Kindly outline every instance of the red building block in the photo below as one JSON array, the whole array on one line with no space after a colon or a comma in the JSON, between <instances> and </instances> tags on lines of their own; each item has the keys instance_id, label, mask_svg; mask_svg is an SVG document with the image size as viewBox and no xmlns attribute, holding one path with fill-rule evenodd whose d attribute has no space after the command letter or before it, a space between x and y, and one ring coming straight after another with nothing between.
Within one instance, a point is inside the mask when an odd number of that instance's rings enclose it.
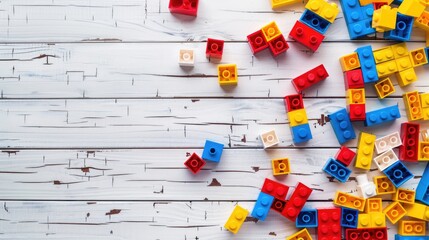
<instances>
[{"instance_id":1,"label":"red building block","mask_svg":"<svg viewBox=\"0 0 429 240\"><path fill-rule=\"evenodd\" d=\"M260 52L265 49L268 48L268 44L265 39L264 34L263 36L262 30L259 30L247 36L247 39L250 47L253 54Z\"/></svg>"},{"instance_id":2,"label":"red building block","mask_svg":"<svg viewBox=\"0 0 429 240\"><path fill-rule=\"evenodd\" d=\"M318 222L317 235L319 240L341 240L341 208L331 208L327 209L317 209L318 215Z\"/></svg>"},{"instance_id":3,"label":"red building block","mask_svg":"<svg viewBox=\"0 0 429 240\"><path fill-rule=\"evenodd\" d=\"M329 75L322 63L321 65L318 66L308 71L297 77L292 80L292 83L295 88L297 92L300 92L327 78Z\"/></svg>"},{"instance_id":4,"label":"red building block","mask_svg":"<svg viewBox=\"0 0 429 240\"><path fill-rule=\"evenodd\" d=\"M364 88L364 82L363 78L362 71L361 69L357 69L353 70L347 71L344 73L344 79L346 91L348 89Z\"/></svg>"},{"instance_id":5,"label":"red building block","mask_svg":"<svg viewBox=\"0 0 429 240\"><path fill-rule=\"evenodd\" d=\"M300 43L308 48L314 52L316 51L322 42L324 38L324 36L320 33L305 24L300 22L301 21L296 21L295 25L294 26L289 34L289 37Z\"/></svg>"},{"instance_id":6,"label":"red building block","mask_svg":"<svg viewBox=\"0 0 429 240\"><path fill-rule=\"evenodd\" d=\"M366 118L366 111L365 104L351 104L347 107L349 108L349 112L350 120L353 121L364 121Z\"/></svg>"},{"instance_id":7,"label":"red building block","mask_svg":"<svg viewBox=\"0 0 429 240\"><path fill-rule=\"evenodd\" d=\"M169 5L169 9L171 13L175 13L182 14L186 15L197 16L197 13L199 0L170 0Z\"/></svg>"},{"instance_id":8,"label":"red building block","mask_svg":"<svg viewBox=\"0 0 429 240\"><path fill-rule=\"evenodd\" d=\"M185 161L184 165L195 174L199 172L201 169L206 163L203 159L202 159L195 153L194 153Z\"/></svg>"},{"instance_id":9,"label":"red building block","mask_svg":"<svg viewBox=\"0 0 429 240\"><path fill-rule=\"evenodd\" d=\"M276 57L281 54L286 52L287 51L289 47L282 33L279 36L273 39L268 42L269 46L270 49L273 56Z\"/></svg>"},{"instance_id":10,"label":"red building block","mask_svg":"<svg viewBox=\"0 0 429 240\"><path fill-rule=\"evenodd\" d=\"M304 109L304 106L302 94L292 94L294 95L289 95L284 97L284 100L286 108L286 112L289 112L295 110Z\"/></svg>"},{"instance_id":11,"label":"red building block","mask_svg":"<svg viewBox=\"0 0 429 240\"><path fill-rule=\"evenodd\" d=\"M281 183L274 181L270 179L266 178L265 180L261 191L278 199L283 200L286 198L287 193L289 189L289 186L284 185Z\"/></svg>"},{"instance_id":12,"label":"red building block","mask_svg":"<svg viewBox=\"0 0 429 240\"><path fill-rule=\"evenodd\" d=\"M207 39L206 56L208 58L213 58L221 60L223 52L224 42L223 40L219 40L210 38Z\"/></svg>"},{"instance_id":13,"label":"red building block","mask_svg":"<svg viewBox=\"0 0 429 240\"><path fill-rule=\"evenodd\" d=\"M345 239L348 240L386 240L388 239L387 228L385 227L383 228L364 228L354 229L350 228L346 229L345 235Z\"/></svg>"},{"instance_id":14,"label":"red building block","mask_svg":"<svg viewBox=\"0 0 429 240\"><path fill-rule=\"evenodd\" d=\"M310 195L312 191L313 190L300 182L299 181L297 186L295 190L292 194L289 200L286 204L281 214L285 217L294 222L295 222L298 215L301 211Z\"/></svg>"},{"instance_id":15,"label":"red building block","mask_svg":"<svg viewBox=\"0 0 429 240\"><path fill-rule=\"evenodd\" d=\"M400 134L402 142L402 144L399 148L399 159L405 161L418 161L419 138L420 124L406 122L401 124L401 130Z\"/></svg>"},{"instance_id":16,"label":"red building block","mask_svg":"<svg viewBox=\"0 0 429 240\"><path fill-rule=\"evenodd\" d=\"M275 198L274 199L274 200L271 206L271 210L272 209L280 213L282 212L286 204L286 201L284 200L279 199Z\"/></svg>"},{"instance_id":17,"label":"red building block","mask_svg":"<svg viewBox=\"0 0 429 240\"><path fill-rule=\"evenodd\" d=\"M352 150L345 146L342 146L336 154L335 157L336 160L340 162L346 166L349 166L356 155L356 152L352 151Z\"/></svg>"},{"instance_id":18,"label":"red building block","mask_svg":"<svg viewBox=\"0 0 429 240\"><path fill-rule=\"evenodd\" d=\"M383 5L389 5L389 3L387 2L373 2L374 10L380 9Z\"/></svg>"}]
</instances>

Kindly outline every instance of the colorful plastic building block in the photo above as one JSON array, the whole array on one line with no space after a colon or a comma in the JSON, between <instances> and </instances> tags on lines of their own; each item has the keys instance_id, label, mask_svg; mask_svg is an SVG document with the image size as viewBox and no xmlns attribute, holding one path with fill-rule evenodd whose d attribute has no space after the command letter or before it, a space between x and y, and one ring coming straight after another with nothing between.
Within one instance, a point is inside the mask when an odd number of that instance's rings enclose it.
<instances>
[{"instance_id":1,"label":"colorful plastic building block","mask_svg":"<svg viewBox=\"0 0 429 240\"><path fill-rule=\"evenodd\" d=\"M278 159L273 159L272 162L273 175L275 176L289 174L290 172L290 166L289 159L287 158L282 158Z\"/></svg>"},{"instance_id":2,"label":"colorful plastic building block","mask_svg":"<svg viewBox=\"0 0 429 240\"><path fill-rule=\"evenodd\" d=\"M330 208L328 209L318 209L318 224L317 233L318 239L323 239L340 240L341 238L341 208Z\"/></svg>"},{"instance_id":3,"label":"colorful plastic building block","mask_svg":"<svg viewBox=\"0 0 429 240\"><path fill-rule=\"evenodd\" d=\"M350 39L354 40L360 38L364 37L368 35L375 34L376 32L376 30L370 26L372 21L370 18L361 21L352 23L347 25L348 32L350 37Z\"/></svg>"},{"instance_id":4,"label":"colorful plastic building block","mask_svg":"<svg viewBox=\"0 0 429 240\"><path fill-rule=\"evenodd\" d=\"M395 60L397 65L397 68L398 72L401 71L403 71L413 67L412 58L411 60L410 56L403 56L405 57L401 57Z\"/></svg>"},{"instance_id":5,"label":"colorful plastic building block","mask_svg":"<svg viewBox=\"0 0 429 240\"><path fill-rule=\"evenodd\" d=\"M417 186L416 191L416 195L415 199L427 205L429 205L429 163L428 163Z\"/></svg>"},{"instance_id":6,"label":"colorful plastic building block","mask_svg":"<svg viewBox=\"0 0 429 240\"><path fill-rule=\"evenodd\" d=\"M271 22L261 28L263 35L264 36L266 41L268 42L282 34L280 30L275 21Z\"/></svg>"},{"instance_id":7,"label":"colorful plastic building block","mask_svg":"<svg viewBox=\"0 0 429 240\"><path fill-rule=\"evenodd\" d=\"M179 52L179 65L183 67L193 67L194 65L195 60L194 57L194 50L190 49L180 49Z\"/></svg>"},{"instance_id":8,"label":"colorful plastic building block","mask_svg":"<svg viewBox=\"0 0 429 240\"><path fill-rule=\"evenodd\" d=\"M384 227L386 226L386 222L384 213L380 212L373 212L371 213L362 213L358 215L358 224L357 228L373 228Z\"/></svg>"},{"instance_id":9,"label":"colorful plastic building block","mask_svg":"<svg viewBox=\"0 0 429 240\"><path fill-rule=\"evenodd\" d=\"M395 59L398 59L405 56L408 56L409 54L408 47L407 49L406 43L402 42L403 43L398 43L390 46L393 52Z\"/></svg>"},{"instance_id":10,"label":"colorful plastic building block","mask_svg":"<svg viewBox=\"0 0 429 240\"><path fill-rule=\"evenodd\" d=\"M312 189L300 182L299 181L295 189L286 205L281 214L285 217L294 222L296 221L296 219L304 206L304 205L312 192Z\"/></svg>"},{"instance_id":11,"label":"colorful plastic building block","mask_svg":"<svg viewBox=\"0 0 429 240\"><path fill-rule=\"evenodd\" d=\"M426 236L426 222L424 221L403 220L399 222L398 229L398 234L402 235L403 236Z\"/></svg>"},{"instance_id":12,"label":"colorful plastic building block","mask_svg":"<svg viewBox=\"0 0 429 240\"><path fill-rule=\"evenodd\" d=\"M360 64L357 53L355 52L351 54L350 54L340 57L340 64L343 71L344 72L360 68Z\"/></svg>"},{"instance_id":13,"label":"colorful plastic building block","mask_svg":"<svg viewBox=\"0 0 429 240\"><path fill-rule=\"evenodd\" d=\"M329 2L322 0L310 0L305 6L305 8L310 10L314 12L331 23L333 23L335 19L339 12L339 8L338 7L335 3Z\"/></svg>"},{"instance_id":14,"label":"colorful plastic building block","mask_svg":"<svg viewBox=\"0 0 429 240\"><path fill-rule=\"evenodd\" d=\"M346 96L347 104L365 104L365 89L363 88L360 88L356 89L348 89L346 92Z\"/></svg>"},{"instance_id":15,"label":"colorful plastic building block","mask_svg":"<svg viewBox=\"0 0 429 240\"><path fill-rule=\"evenodd\" d=\"M364 82L363 78L362 71L361 69L356 69L354 70L347 71L344 73L345 87L346 89L357 88L364 88Z\"/></svg>"},{"instance_id":16,"label":"colorful plastic building block","mask_svg":"<svg viewBox=\"0 0 429 240\"><path fill-rule=\"evenodd\" d=\"M307 229L305 228L301 230L286 238L286 240L301 240L303 239L308 240L312 240L312 238Z\"/></svg>"},{"instance_id":17,"label":"colorful plastic building block","mask_svg":"<svg viewBox=\"0 0 429 240\"><path fill-rule=\"evenodd\" d=\"M355 209L360 211L364 211L365 203L365 199L357 196L352 195L339 191L337 191L335 195L334 202L334 204L339 206L348 208Z\"/></svg>"},{"instance_id":18,"label":"colorful plastic building block","mask_svg":"<svg viewBox=\"0 0 429 240\"><path fill-rule=\"evenodd\" d=\"M421 161L429 161L429 142L426 142L423 141L419 142L418 156L418 160Z\"/></svg>"},{"instance_id":19,"label":"colorful plastic building block","mask_svg":"<svg viewBox=\"0 0 429 240\"><path fill-rule=\"evenodd\" d=\"M377 195L392 194L396 192L396 188L390 180L385 176L375 176L374 178L374 182L376 186L376 191Z\"/></svg>"},{"instance_id":20,"label":"colorful plastic building block","mask_svg":"<svg viewBox=\"0 0 429 240\"><path fill-rule=\"evenodd\" d=\"M268 48L268 43L265 39L264 34L263 36L262 30L259 30L247 36L247 40L253 54L256 54Z\"/></svg>"},{"instance_id":21,"label":"colorful plastic building block","mask_svg":"<svg viewBox=\"0 0 429 240\"><path fill-rule=\"evenodd\" d=\"M376 69L376 66L373 54L372 53L372 47L370 46L366 46L355 49L357 50L354 51L357 52L361 66L362 76L363 74L364 83L369 83L378 81L378 77ZM350 0L348 1L352 1L354 0Z\"/></svg>"},{"instance_id":22,"label":"colorful plastic building block","mask_svg":"<svg viewBox=\"0 0 429 240\"><path fill-rule=\"evenodd\" d=\"M393 52L390 46L389 46L374 50L373 51L374 59L376 64L389 61L395 59Z\"/></svg>"},{"instance_id":23,"label":"colorful plastic building block","mask_svg":"<svg viewBox=\"0 0 429 240\"><path fill-rule=\"evenodd\" d=\"M300 22L301 21L296 21L296 22L288 36L314 52L318 49L324 38L324 36L320 33L305 24Z\"/></svg>"},{"instance_id":24,"label":"colorful plastic building block","mask_svg":"<svg viewBox=\"0 0 429 240\"><path fill-rule=\"evenodd\" d=\"M357 157L356 155L355 167L360 169L369 170L371 166L371 161L373 157L374 148L376 137L375 135L363 132L361 132L359 136L358 144Z\"/></svg>"},{"instance_id":25,"label":"colorful plastic building block","mask_svg":"<svg viewBox=\"0 0 429 240\"><path fill-rule=\"evenodd\" d=\"M421 94L420 95L420 100L422 108L428 108L429 106L429 93L423 93Z\"/></svg>"},{"instance_id":26,"label":"colorful plastic building block","mask_svg":"<svg viewBox=\"0 0 429 240\"><path fill-rule=\"evenodd\" d=\"M390 79L388 77L381 80L374 85L375 88L378 96L381 99L383 99L388 96L394 93L395 93L395 89Z\"/></svg>"},{"instance_id":27,"label":"colorful plastic building block","mask_svg":"<svg viewBox=\"0 0 429 240\"><path fill-rule=\"evenodd\" d=\"M292 83L298 93L312 86L321 81L326 79L329 75L325 68L323 64L321 64L316 67L304 73L297 77L292 80Z\"/></svg>"},{"instance_id":28,"label":"colorful plastic building block","mask_svg":"<svg viewBox=\"0 0 429 240\"><path fill-rule=\"evenodd\" d=\"M277 198L274 198L274 200L271 206L271 209L275 210L276 212L281 213L283 210L286 204L286 202L287 201L283 200Z\"/></svg>"},{"instance_id":29,"label":"colorful plastic building block","mask_svg":"<svg viewBox=\"0 0 429 240\"><path fill-rule=\"evenodd\" d=\"M270 50L273 56L276 57L283 53L284 53L288 50L289 46L284 37L283 34L281 34L268 42Z\"/></svg>"},{"instance_id":30,"label":"colorful plastic building block","mask_svg":"<svg viewBox=\"0 0 429 240\"><path fill-rule=\"evenodd\" d=\"M329 158L325 165L324 164L323 171L324 171L336 179L341 182L346 182L350 176L350 175L352 171L337 161L332 158Z\"/></svg>"},{"instance_id":31,"label":"colorful plastic building block","mask_svg":"<svg viewBox=\"0 0 429 240\"><path fill-rule=\"evenodd\" d=\"M341 146L341 147L337 153L336 152L335 159L346 166L349 166L352 161L356 155L356 153L347 147L345 146Z\"/></svg>"},{"instance_id":32,"label":"colorful plastic building block","mask_svg":"<svg viewBox=\"0 0 429 240\"><path fill-rule=\"evenodd\" d=\"M328 115L330 122L338 141L341 145L347 142L348 141L356 138L356 135L348 114L345 108L343 108L336 112L332 113Z\"/></svg>"},{"instance_id":33,"label":"colorful plastic building block","mask_svg":"<svg viewBox=\"0 0 429 240\"><path fill-rule=\"evenodd\" d=\"M411 58L413 66L414 67L421 66L427 64L428 62L425 50L425 48L417 48L419 49L412 50L410 53Z\"/></svg>"},{"instance_id":34,"label":"colorful plastic building block","mask_svg":"<svg viewBox=\"0 0 429 240\"><path fill-rule=\"evenodd\" d=\"M199 0L170 0L169 3L169 9L171 13L184 14L184 15L197 16L198 6Z\"/></svg>"},{"instance_id":35,"label":"colorful plastic building block","mask_svg":"<svg viewBox=\"0 0 429 240\"><path fill-rule=\"evenodd\" d=\"M304 124L292 127L291 128L292 135L292 139L295 144L299 144L305 142L306 142L312 139L312 135L309 124L307 123L308 124Z\"/></svg>"},{"instance_id":36,"label":"colorful plastic building block","mask_svg":"<svg viewBox=\"0 0 429 240\"><path fill-rule=\"evenodd\" d=\"M407 213L406 212L406 216L412 217L415 218L426 221L429 221L429 206L419 203L415 202L417 203L411 204L407 204L403 205Z\"/></svg>"},{"instance_id":37,"label":"colorful plastic building block","mask_svg":"<svg viewBox=\"0 0 429 240\"><path fill-rule=\"evenodd\" d=\"M398 161L398 158L394 151L391 149L387 151L374 158L374 162L379 170L379 171L383 171L387 168L393 164L397 161Z\"/></svg>"},{"instance_id":38,"label":"colorful plastic building block","mask_svg":"<svg viewBox=\"0 0 429 240\"><path fill-rule=\"evenodd\" d=\"M382 205L382 198L369 198L366 200L365 209L365 213L380 212L384 211L383 210Z\"/></svg>"},{"instance_id":39,"label":"colorful plastic building block","mask_svg":"<svg viewBox=\"0 0 429 240\"><path fill-rule=\"evenodd\" d=\"M233 85L237 85L238 81L237 67L236 64L221 64L219 65L218 66L218 81L221 86Z\"/></svg>"},{"instance_id":40,"label":"colorful plastic building block","mask_svg":"<svg viewBox=\"0 0 429 240\"><path fill-rule=\"evenodd\" d=\"M185 161L184 165L195 174L199 172L201 169L206 163L203 159L202 159L195 153L194 153Z\"/></svg>"},{"instance_id":41,"label":"colorful plastic building block","mask_svg":"<svg viewBox=\"0 0 429 240\"><path fill-rule=\"evenodd\" d=\"M383 212L389 221L393 224L394 224L400 220L401 218L405 216L407 212L402 205L398 202L393 202L384 209Z\"/></svg>"},{"instance_id":42,"label":"colorful plastic building block","mask_svg":"<svg viewBox=\"0 0 429 240\"><path fill-rule=\"evenodd\" d=\"M424 4L423 4L418 0L403 0L401 4L400 4L398 8L398 12L405 15L413 17L419 17L424 11L426 7Z\"/></svg>"},{"instance_id":43,"label":"colorful plastic building block","mask_svg":"<svg viewBox=\"0 0 429 240\"><path fill-rule=\"evenodd\" d=\"M272 196L276 198L276 199L285 200L287 194L289 189L289 186L287 186L279 182L274 181L267 178L266 178L263 185L261 192L265 193Z\"/></svg>"},{"instance_id":44,"label":"colorful plastic building block","mask_svg":"<svg viewBox=\"0 0 429 240\"><path fill-rule=\"evenodd\" d=\"M392 30L384 32L384 38L399 41L409 41L411 36L412 27L414 22L414 18L409 16L407 16L399 13L397 14L396 23L396 28Z\"/></svg>"},{"instance_id":45,"label":"colorful plastic building block","mask_svg":"<svg viewBox=\"0 0 429 240\"><path fill-rule=\"evenodd\" d=\"M315 30L322 34L323 34L326 32L330 25L330 22L318 15L311 11L307 9L307 11L306 9L299 20Z\"/></svg>"},{"instance_id":46,"label":"colorful plastic building block","mask_svg":"<svg viewBox=\"0 0 429 240\"><path fill-rule=\"evenodd\" d=\"M392 182L395 186L395 187L399 187L400 186L410 179L414 177L414 176L402 162L398 161L397 161L383 171L383 172Z\"/></svg>"},{"instance_id":47,"label":"colorful plastic building block","mask_svg":"<svg viewBox=\"0 0 429 240\"><path fill-rule=\"evenodd\" d=\"M342 227L353 228L357 228L358 222L358 215L359 211L354 209L345 208L341 208L342 210L341 217L342 215L341 225Z\"/></svg>"},{"instance_id":48,"label":"colorful plastic building block","mask_svg":"<svg viewBox=\"0 0 429 240\"><path fill-rule=\"evenodd\" d=\"M274 10L285 7L286 6L300 2L299 0L271 0L271 5L273 10Z\"/></svg>"},{"instance_id":49,"label":"colorful plastic building block","mask_svg":"<svg viewBox=\"0 0 429 240\"><path fill-rule=\"evenodd\" d=\"M404 94L403 95L403 99L406 110L407 116L409 121L413 121L422 119L423 118L422 109L420 101L420 97L418 91L411 91L413 92L408 92Z\"/></svg>"},{"instance_id":50,"label":"colorful plastic building block","mask_svg":"<svg viewBox=\"0 0 429 240\"><path fill-rule=\"evenodd\" d=\"M366 121L365 119L364 125L369 127L385 123L396 120L396 119L401 117L398 105L394 105L387 107L383 108L369 112L366 113Z\"/></svg>"},{"instance_id":51,"label":"colorful plastic building block","mask_svg":"<svg viewBox=\"0 0 429 240\"><path fill-rule=\"evenodd\" d=\"M401 138L399 132L394 132L392 133L387 135L383 137L376 139L375 144L376 153L379 154L380 154L387 151L387 150L395 148L401 146L402 144Z\"/></svg>"},{"instance_id":52,"label":"colorful plastic building block","mask_svg":"<svg viewBox=\"0 0 429 240\"><path fill-rule=\"evenodd\" d=\"M207 39L206 56L207 58L211 58L220 60L222 58L224 45L224 42L225 41L216 39L209 38Z\"/></svg>"},{"instance_id":53,"label":"colorful plastic building block","mask_svg":"<svg viewBox=\"0 0 429 240\"><path fill-rule=\"evenodd\" d=\"M208 161L219 162L221 157L224 146L223 144L214 142L212 141L206 140L203 153L202 156L203 159Z\"/></svg>"},{"instance_id":54,"label":"colorful plastic building block","mask_svg":"<svg viewBox=\"0 0 429 240\"><path fill-rule=\"evenodd\" d=\"M292 94L294 95L289 95L284 97L284 100L286 108L286 112L292 111L295 110L304 109L304 106L302 94Z\"/></svg>"},{"instance_id":55,"label":"colorful plastic building block","mask_svg":"<svg viewBox=\"0 0 429 240\"><path fill-rule=\"evenodd\" d=\"M403 161L410 161L414 162L418 160L419 141L419 137L420 125L418 124L411 123L407 122L409 123L402 123L401 126L401 130L400 132L402 144L399 148L399 159Z\"/></svg>"},{"instance_id":56,"label":"colorful plastic building block","mask_svg":"<svg viewBox=\"0 0 429 240\"><path fill-rule=\"evenodd\" d=\"M381 63L376 65L376 68L379 79L393 74L399 71L398 70L397 64L395 60L391 60L391 61Z\"/></svg>"},{"instance_id":57,"label":"colorful plastic building block","mask_svg":"<svg viewBox=\"0 0 429 240\"><path fill-rule=\"evenodd\" d=\"M251 216L261 221L264 221L266 218L273 202L274 201L274 197L269 195L262 192L260 192L260 193L253 209Z\"/></svg>"},{"instance_id":58,"label":"colorful plastic building block","mask_svg":"<svg viewBox=\"0 0 429 240\"><path fill-rule=\"evenodd\" d=\"M350 104L349 106L348 104L349 113L349 117L351 121L364 121L366 118L365 110L366 108L365 104Z\"/></svg>"},{"instance_id":59,"label":"colorful plastic building block","mask_svg":"<svg viewBox=\"0 0 429 240\"><path fill-rule=\"evenodd\" d=\"M289 111L287 114L289 121L289 125L292 127L308 123L308 119L307 117L306 110L304 109L301 109L297 110Z\"/></svg>"},{"instance_id":60,"label":"colorful plastic building block","mask_svg":"<svg viewBox=\"0 0 429 240\"><path fill-rule=\"evenodd\" d=\"M416 81L417 81L417 77L414 68L410 68L405 70L397 72L396 75L398 83L401 87L407 86L408 85Z\"/></svg>"},{"instance_id":61,"label":"colorful plastic building block","mask_svg":"<svg viewBox=\"0 0 429 240\"><path fill-rule=\"evenodd\" d=\"M366 228L350 229L346 229L345 234L346 238L344 239L349 240L376 240L374 239L381 240L387 240L388 238L387 229L388 228L385 227L381 228Z\"/></svg>"},{"instance_id":62,"label":"colorful plastic building block","mask_svg":"<svg viewBox=\"0 0 429 240\"><path fill-rule=\"evenodd\" d=\"M395 194L393 195L392 200L395 201L402 203L409 204L414 204L415 200L416 191L406 189L402 188L398 188Z\"/></svg>"},{"instance_id":63,"label":"colorful plastic building block","mask_svg":"<svg viewBox=\"0 0 429 240\"><path fill-rule=\"evenodd\" d=\"M368 178L367 174L361 174L356 176L357 186L357 188L359 195L363 197L364 199L372 197L376 195L376 187L374 183L369 181Z\"/></svg>"},{"instance_id":64,"label":"colorful plastic building block","mask_svg":"<svg viewBox=\"0 0 429 240\"><path fill-rule=\"evenodd\" d=\"M264 149L277 145L279 142L279 140L277 136L275 131L273 130L269 130L271 131L263 132L260 136L260 137L262 141Z\"/></svg>"},{"instance_id":65,"label":"colorful plastic building block","mask_svg":"<svg viewBox=\"0 0 429 240\"><path fill-rule=\"evenodd\" d=\"M429 31L429 13L428 11L424 11L419 17L415 18L415 20L414 25L426 31Z\"/></svg>"},{"instance_id":66,"label":"colorful plastic building block","mask_svg":"<svg viewBox=\"0 0 429 240\"><path fill-rule=\"evenodd\" d=\"M235 234L239 231L246 218L249 213L249 211L245 209L238 205L236 205L236 206L225 224L224 227L231 232Z\"/></svg>"},{"instance_id":67,"label":"colorful plastic building block","mask_svg":"<svg viewBox=\"0 0 429 240\"><path fill-rule=\"evenodd\" d=\"M375 28L377 32L382 32L390 30L395 29L395 27L398 9L396 8L392 8L388 5L385 5L378 9L373 12L372 27Z\"/></svg>"},{"instance_id":68,"label":"colorful plastic building block","mask_svg":"<svg viewBox=\"0 0 429 240\"><path fill-rule=\"evenodd\" d=\"M297 219L296 220L296 226L297 228L316 227L318 226L317 215L317 209L303 209L298 215Z\"/></svg>"},{"instance_id":69,"label":"colorful plastic building block","mask_svg":"<svg viewBox=\"0 0 429 240\"><path fill-rule=\"evenodd\" d=\"M344 1L340 1L340 2L343 12L344 17L347 25L361 21L367 19L369 14L373 15L373 9L372 12L367 13L362 11L364 10L361 6L359 2L360 1L352 0L346 0Z\"/></svg>"}]
</instances>

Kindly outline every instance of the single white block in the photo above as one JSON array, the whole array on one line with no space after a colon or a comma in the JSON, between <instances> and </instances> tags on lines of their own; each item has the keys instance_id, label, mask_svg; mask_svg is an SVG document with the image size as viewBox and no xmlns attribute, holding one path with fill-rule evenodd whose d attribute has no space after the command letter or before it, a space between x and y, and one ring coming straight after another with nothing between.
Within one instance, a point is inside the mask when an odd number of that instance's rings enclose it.
<instances>
[{"instance_id":1,"label":"single white block","mask_svg":"<svg viewBox=\"0 0 429 240\"><path fill-rule=\"evenodd\" d=\"M182 66L189 67L193 67L194 65L195 59L194 50L190 49L180 49L179 54L179 65Z\"/></svg>"},{"instance_id":2,"label":"single white block","mask_svg":"<svg viewBox=\"0 0 429 240\"><path fill-rule=\"evenodd\" d=\"M279 142L279 140L274 130L270 130L270 131L265 132L260 135L264 148L264 149L277 145Z\"/></svg>"},{"instance_id":3,"label":"single white block","mask_svg":"<svg viewBox=\"0 0 429 240\"><path fill-rule=\"evenodd\" d=\"M385 170L386 168L390 166L397 161L398 161L398 158L394 151L391 149L374 158L374 161L378 169L381 171Z\"/></svg>"},{"instance_id":4,"label":"single white block","mask_svg":"<svg viewBox=\"0 0 429 240\"><path fill-rule=\"evenodd\" d=\"M356 176L357 185L357 189L360 196L366 199L367 198L372 197L376 195L376 187L374 183L375 182L370 182L368 179L368 175L366 174L361 174Z\"/></svg>"},{"instance_id":5,"label":"single white block","mask_svg":"<svg viewBox=\"0 0 429 240\"><path fill-rule=\"evenodd\" d=\"M394 132L378 139L376 139L375 143L376 153L379 154L380 154L387 151L387 150L392 149L401 145L402 145L402 143L399 132Z\"/></svg>"}]
</instances>

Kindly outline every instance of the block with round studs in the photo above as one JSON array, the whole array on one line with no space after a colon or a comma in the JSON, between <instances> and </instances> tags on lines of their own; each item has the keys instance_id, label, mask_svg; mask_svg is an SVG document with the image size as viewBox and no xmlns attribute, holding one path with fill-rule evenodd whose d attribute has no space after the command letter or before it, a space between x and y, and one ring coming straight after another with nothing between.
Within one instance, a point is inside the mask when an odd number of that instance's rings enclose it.
<instances>
[{"instance_id":1,"label":"block with round studs","mask_svg":"<svg viewBox=\"0 0 429 240\"><path fill-rule=\"evenodd\" d=\"M237 85L238 81L237 67L236 64L221 64L219 65L218 66L218 81L220 86L235 85Z\"/></svg>"},{"instance_id":2,"label":"block with round studs","mask_svg":"<svg viewBox=\"0 0 429 240\"><path fill-rule=\"evenodd\" d=\"M249 211L238 205L236 205L236 206L225 224L224 227L231 232L235 234L239 231L246 218L249 213Z\"/></svg>"},{"instance_id":3,"label":"block with round studs","mask_svg":"<svg viewBox=\"0 0 429 240\"><path fill-rule=\"evenodd\" d=\"M277 136L275 131L274 130L270 130L270 131L265 132L260 135L260 137L262 141L264 149L275 146L276 145L279 143L279 140Z\"/></svg>"},{"instance_id":4,"label":"block with round studs","mask_svg":"<svg viewBox=\"0 0 429 240\"><path fill-rule=\"evenodd\" d=\"M383 99L388 96L392 94L396 91L391 80L388 77L381 80L374 85L375 88L378 96L381 99Z\"/></svg>"},{"instance_id":5,"label":"block with round studs","mask_svg":"<svg viewBox=\"0 0 429 240\"><path fill-rule=\"evenodd\" d=\"M202 159L195 153L194 153L185 161L184 165L195 174L199 172L201 169L206 163L203 159Z\"/></svg>"},{"instance_id":6,"label":"block with round studs","mask_svg":"<svg viewBox=\"0 0 429 240\"><path fill-rule=\"evenodd\" d=\"M290 163L288 158L280 158L276 159L273 159L272 162L273 175L276 176L281 175L285 175L290 173L291 172L290 167Z\"/></svg>"}]
</instances>

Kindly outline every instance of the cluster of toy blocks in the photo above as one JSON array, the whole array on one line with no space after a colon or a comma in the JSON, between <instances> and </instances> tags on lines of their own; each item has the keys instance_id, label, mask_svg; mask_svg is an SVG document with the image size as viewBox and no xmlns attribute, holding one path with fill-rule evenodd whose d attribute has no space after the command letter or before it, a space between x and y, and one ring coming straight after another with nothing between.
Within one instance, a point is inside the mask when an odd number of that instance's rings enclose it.
<instances>
[{"instance_id":1,"label":"cluster of toy blocks","mask_svg":"<svg viewBox=\"0 0 429 240\"><path fill-rule=\"evenodd\" d=\"M291 131L292 135L292 139L295 144L303 143L312 139L312 135L308 121L306 110L305 110L303 101L302 94L296 94L292 95L289 95L284 98L285 105Z\"/></svg>"},{"instance_id":2,"label":"cluster of toy blocks","mask_svg":"<svg viewBox=\"0 0 429 240\"><path fill-rule=\"evenodd\" d=\"M192 153L190 157L186 160L184 164L192 173L196 174L205 166L206 162L207 161L211 161L217 163L219 163L221 158L224 146L223 144L208 140L206 140L203 152L202 157L195 153Z\"/></svg>"},{"instance_id":3,"label":"cluster of toy blocks","mask_svg":"<svg viewBox=\"0 0 429 240\"><path fill-rule=\"evenodd\" d=\"M401 131L400 135L403 144L399 147L399 159L403 161L413 162L424 161L429 161L429 140L426 136L420 141L420 124L416 123L407 122L401 124Z\"/></svg>"},{"instance_id":4,"label":"cluster of toy blocks","mask_svg":"<svg viewBox=\"0 0 429 240\"><path fill-rule=\"evenodd\" d=\"M284 36L277 25L274 21L264 26L259 30L247 36L247 40L253 54L256 54L266 49L270 49L270 51L274 57L276 57L283 53L287 51L289 47L286 41Z\"/></svg>"}]
</instances>

